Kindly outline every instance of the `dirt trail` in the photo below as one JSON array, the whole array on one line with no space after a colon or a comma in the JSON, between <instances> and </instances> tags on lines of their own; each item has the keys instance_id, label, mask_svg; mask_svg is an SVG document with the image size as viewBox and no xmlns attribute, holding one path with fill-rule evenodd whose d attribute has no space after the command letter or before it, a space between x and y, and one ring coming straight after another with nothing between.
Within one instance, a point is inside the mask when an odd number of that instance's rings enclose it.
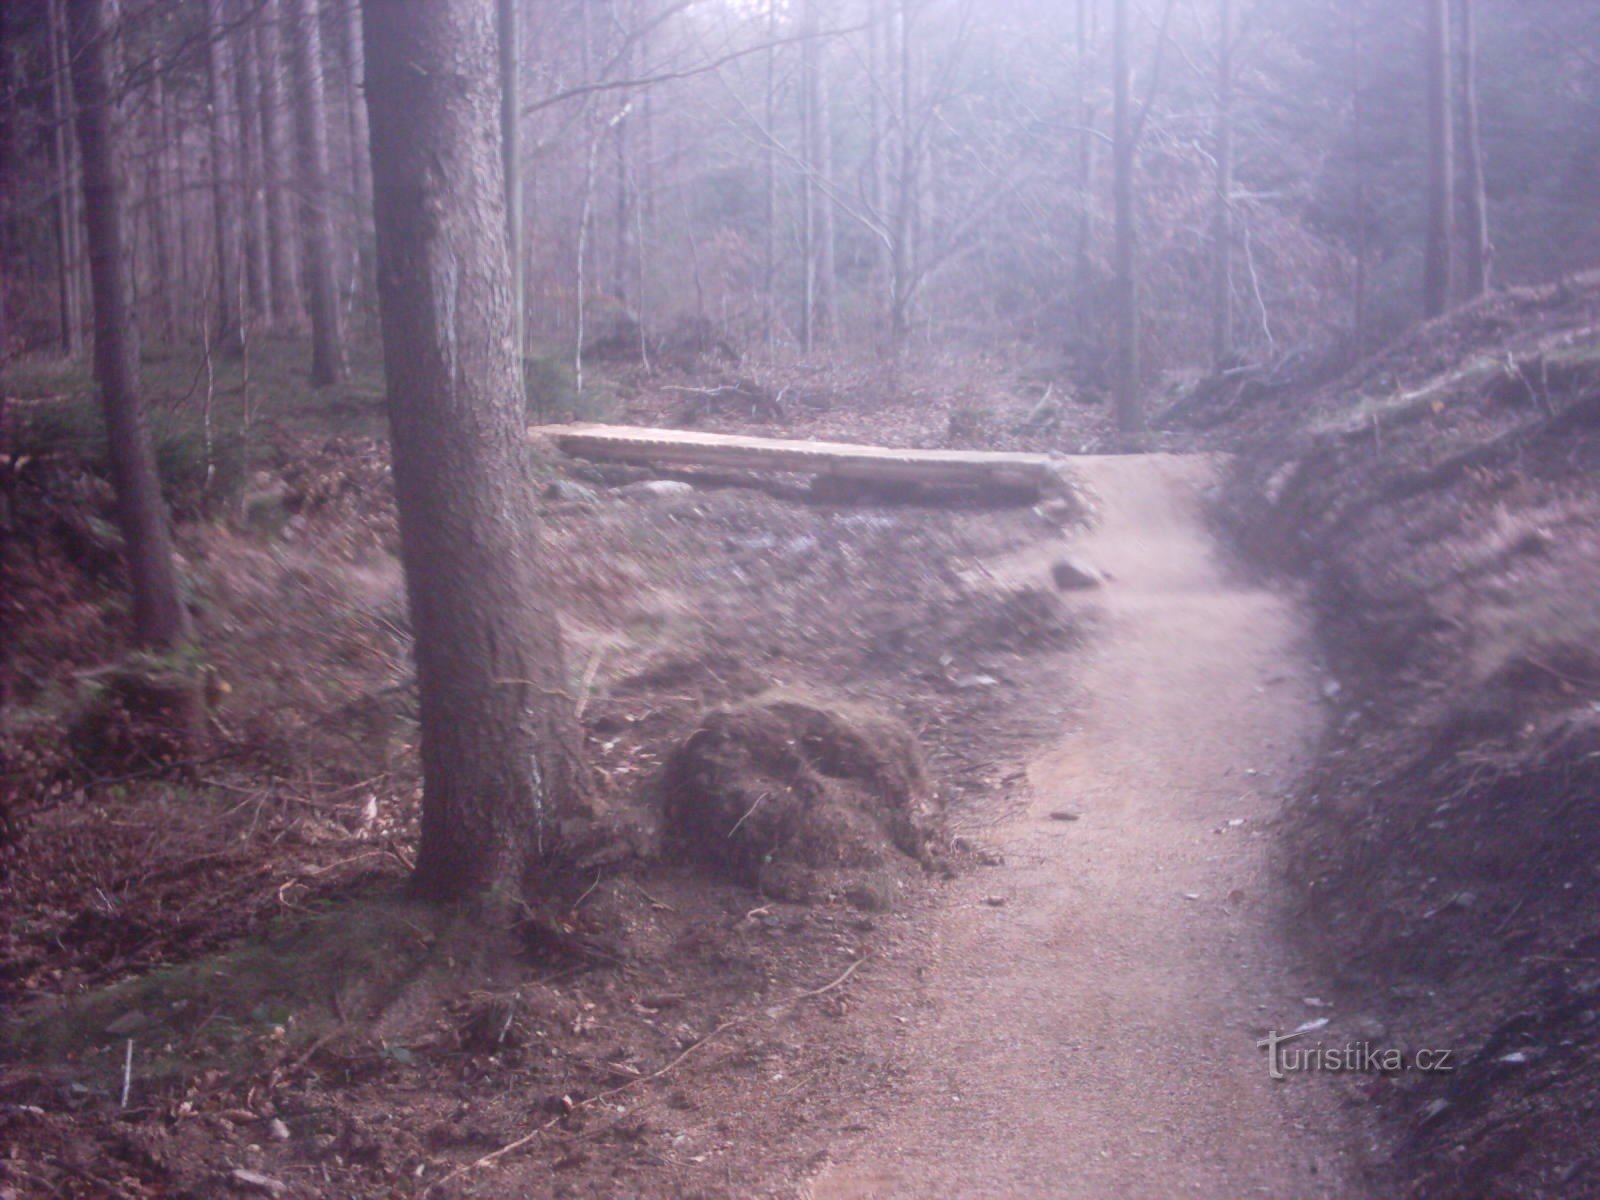
<instances>
[{"instance_id":1,"label":"dirt trail","mask_svg":"<svg viewBox=\"0 0 1600 1200\"><path fill-rule=\"evenodd\" d=\"M1077 602L1101 614L1082 668L1085 705L1059 741L1031 764L1029 808L988 836L1008 865L963 881L926 986L932 1001L910 1033L909 1078L856 1143L842 1145L810 1189L815 1200L904 1197L1325 1197L1351 1195L1330 1084L1313 1076L1272 1084L1256 1038L1315 1017L1274 920L1276 885L1266 863L1269 826L1320 725L1315 683L1295 613L1282 597L1238 582L1218 562L1198 501L1216 466L1198 457L1143 456L1075 460L1101 501L1102 517L1078 548L1113 577L1104 589ZM1037 560L1008 565L1036 582L1044 565Z\"/></svg>"}]
</instances>

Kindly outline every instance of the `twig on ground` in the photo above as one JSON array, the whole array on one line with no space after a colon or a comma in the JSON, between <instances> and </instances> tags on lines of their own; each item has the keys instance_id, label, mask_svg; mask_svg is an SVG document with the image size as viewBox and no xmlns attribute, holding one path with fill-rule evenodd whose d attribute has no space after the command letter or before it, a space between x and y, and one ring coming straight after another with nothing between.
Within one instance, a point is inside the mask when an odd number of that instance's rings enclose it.
<instances>
[{"instance_id":1,"label":"twig on ground","mask_svg":"<svg viewBox=\"0 0 1600 1200\"><path fill-rule=\"evenodd\" d=\"M442 1186L476 1170L486 1167L529 1144L574 1112L591 1107L605 1100L663 1077L674 1070L691 1056L728 1031L750 1021L757 1014L748 1014L724 1021L703 1037L694 1042L661 1068L573 1104L567 1111L531 1129L528 1133L457 1169L438 1182ZM857 970L875 955L870 953L852 962L848 968L830 982L817 988L801 992L782 1001L775 1007L781 1008L831 992L846 983Z\"/></svg>"}]
</instances>

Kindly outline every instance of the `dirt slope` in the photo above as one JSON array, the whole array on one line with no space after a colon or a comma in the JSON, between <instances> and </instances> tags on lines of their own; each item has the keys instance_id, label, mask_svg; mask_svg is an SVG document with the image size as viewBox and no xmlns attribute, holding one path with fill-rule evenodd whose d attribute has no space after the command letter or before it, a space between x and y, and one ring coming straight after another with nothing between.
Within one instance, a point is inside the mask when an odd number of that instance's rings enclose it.
<instances>
[{"instance_id":1,"label":"dirt slope","mask_svg":"<svg viewBox=\"0 0 1600 1200\"><path fill-rule=\"evenodd\" d=\"M1459 1066L1452 1074L1382 1078L1353 1096L1383 1127L1380 1172L1396 1195L1510 1198L1600 1196L1594 1149L1600 1124L1600 943L1595 919L1600 897L1600 382L1600 274L1503 292L1416 329L1333 380L1201 408L1240 449L1221 509L1253 554L1306 577L1315 606L1319 642L1338 683L1332 734L1285 819L1285 861L1307 947L1322 965L1324 992L1396 1041L1453 1049Z\"/></svg>"},{"instance_id":2,"label":"dirt slope","mask_svg":"<svg viewBox=\"0 0 1600 1200\"><path fill-rule=\"evenodd\" d=\"M1100 615L1101 628L1084 666L1082 715L1030 767L1033 799L989 837L1008 865L960 882L927 981L928 1007L914 1020L908 1081L892 1100L881 1101L873 1130L838 1151L811 1188L815 1200L933 1196L1336 1196L1350 1194L1330 1093L1315 1078L1272 1084L1255 1041L1268 1028L1293 1028L1309 1016L1291 955L1282 943L1265 849L1283 791L1304 764L1322 719L1297 617L1282 597L1238 582L1217 559L1199 511L1215 467L1206 459L1149 456L1077 460L1104 513L1080 550L1113 577L1104 589L1078 602ZM1038 573L1043 562L1016 559L1017 574Z\"/></svg>"}]
</instances>

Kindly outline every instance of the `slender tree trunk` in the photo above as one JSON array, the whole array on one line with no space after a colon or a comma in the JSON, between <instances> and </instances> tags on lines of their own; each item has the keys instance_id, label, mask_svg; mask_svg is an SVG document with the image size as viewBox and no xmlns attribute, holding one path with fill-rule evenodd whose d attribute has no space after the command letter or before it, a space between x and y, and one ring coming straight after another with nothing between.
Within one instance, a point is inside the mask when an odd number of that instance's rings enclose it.
<instances>
[{"instance_id":1,"label":"slender tree trunk","mask_svg":"<svg viewBox=\"0 0 1600 1200\"><path fill-rule=\"evenodd\" d=\"M1220 371L1226 368L1233 354L1233 220L1232 199L1234 167L1233 93L1234 89L1233 56L1234 29L1233 0L1219 0L1219 53L1218 60L1213 249L1213 309L1212 352L1214 369Z\"/></svg>"},{"instance_id":2,"label":"slender tree trunk","mask_svg":"<svg viewBox=\"0 0 1600 1200\"><path fill-rule=\"evenodd\" d=\"M61 351L69 358L77 358L82 352L82 299L80 293L78 183L74 169L73 140L73 101L65 18L61 0L49 0L48 15L50 28L52 117L54 124L52 144L56 174L55 228L57 251L58 313Z\"/></svg>"},{"instance_id":3,"label":"slender tree trunk","mask_svg":"<svg viewBox=\"0 0 1600 1200\"><path fill-rule=\"evenodd\" d=\"M1135 129L1132 108L1129 0L1113 0L1114 154L1115 261L1114 300L1116 340L1113 388L1117 427L1124 432L1138 432L1144 428L1140 359L1135 213Z\"/></svg>"},{"instance_id":4,"label":"slender tree trunk","mask_svg":"<svg viewBox=\"0 0 1600 1200\"><path fill-rule=\"evenodd\" d=\"M871 157L867 182L871 212L883 231L889 228L888 114L892 107L885 90L889 87L893 72L888 48L889 38L885 25L887 17L878 0L868 0L866 16L868 43L868 115ZM892 241L880 232L874 239L878 296L887 293L892 275Z\"/></svg>"},{"instance_id":5,"label":"slender tree trunk","mask_svg":"<svg viewBox=\"0 0 1600 1200\"><path fill-rule=\"evenodd\" d=\"M342 0L341 11L344 20L342 45L346 78L349 90L347 98L347 132L351 148L351 180L353 192L352 223L357 260L356 303L361 311L371 313L375 288L375 245L372 227L372 190L370 164L368 120L364 90L365 69L361 35L361 0Z\"/></svg>"},{"instance_id":6,"label":"slender tree trunk","mask_svg":"<svg viewBox=\"0 0 1600 1200\"><path fill-rule=\"evenodd\" d=\"M438 900L468 899L488 892L515 899L554 817L580 809L588 796L580 736L565 687L559 629L543 593L515 338L510 264L507 259L494 11L479 0L416 0L404 5L368 7L365 21L379 261L379 296L397 501L418 668L424 792L421 845L414 884L421 895Z\"/></svg>"},{"instance_id":7,"label":"slender tree trunk","mask_svg":"<svg viewBox=\"0 0 1600 1200\"><path fill-rule=\"evenodd\" d=\"M208 120L211 161L211 182L215 247L216 339L223 346L236 345L241 335L237 275L241 249L235 213L234 196L237 174L233 161L234 142L228 117L226 81L233 76L229 41L224 35L220 0L205 0L206 30L205 34Z\"/></svg>"},{"instance_id":8,"label":"slender tree trunk","mask_svg":"<svg viewBox=\"0 0 1600 1200\"><path fill-rule=\"evenodd\" d=\"M1366 343L1367 272L1370 250L1365 131L1365 107L1361 71L1363 45L1359 5L1351 4L1349 11L1351 82L1352 131L1354 167L1354 206L1357 219L1352 322L1357 351L1363 351Z\"/></svg>"},{"instance_id":9,"label":"slender tree trunk","mask_svg":"<svg viewBox=\"0 0 1600 1200\"><path fill-rule=\"evenodd\" d=\"M240 26L236 63L235 89L239 115L240 157L243 166L242 179L244 246L246 288L252 316L270 322L273 313L265 178L266 170L260 114L260 85L258 63L251 26L254 0L245 0L238 7L236 18Z\"/></svg>"},{"instance_id":10,"label":"slender tree trunk","mask_svg":"<svg viewBox=\"0 0 1600 1200\"><path fill-rule=\"evenodd\" d=\"M1491 246L1488 222L1484 157L1481 130L1477 59L1476 0L1457 0L1459 23L1460 96L1464 163L1464 187L1466 194L1466 290L1469 300L1485 295L1491 283Z\"/></svg>"},{"instance_id":11,"label":"slender tree trunk","mask_svg":"<svg viewBox=\"0 0 1600 1200\"><path fill-rule=\"evenodd\" d=\"M801 277L800 327L801 348L806 356L812 355L816 344L817 248L816 223L817 218L813 127L815 122L814 101L816 43L813 4L808 0L801 11L801 32L805 39L800 46L800 85L798 91L798 113L800 129L801 249L802 270Z\"/></svg>"},{"instance_id":12,"label":"slender tree trunk","mask_svg":"<svg viewBox=\"0 0 1600 1200\"><path fill-rule=\"evenodd\" d=\"M306 253L313 346L311 381L316 387L337 383L344 374L344 356L334 259L335 241L330 200L326 110L318 0L288 0L286 10L289 20L296 95L294 106L302 235ZM392 10L385 5L386 20Z\"/></svg>"},{"instance_id":13,"label":"slender tree trunk","mask_svg":"<svg viewBox=\"0 0 1600 1200\"><path fill-rule=\"evenodd\" d=\"M891 337L897 352L903 349L909 335L911 309L914 296L914 245L918 183L918 139L913 127L913 59L910 15L907 0L898 0L895 12L894 30L898 60L898 107L896 118L898 128L899 174L893 237L892 270Z\"/></svg>"},{"instance_id":14,"label":"slender tree trunk","mask_svg":"<svg viewBox=\"0 0 1600 1200\"><path fill-rule=\"evenodd\" d=\"M764 134L766 140L763 165L765 203L763 253L763 324L769 360L775 355L777 333L776 310L776 292L778 221L776 143L777 86L776 77L777 55L776 49L778 0L767 0L767 46L765 52Z\"/></svg>"},{"instance_id":15,"label":"slender tree trunk","mask_svg":"<svg viewBox=\"0 0 1600 1200\"><path fill-rule=\"evenodd\" d=\"M618 115L614 122L615 196L614 227L614 250L612 266L611 294L621 308L628 309L628 272L633 246L632 183L630 153L633 95L623 90L617 97ZM635 77L638 71L631 46L624 58L621 69L624 77ZM613 24L621 28L620 3L612 0ZM637 25L635 9L633 25Z\"/></svg>"},{"instance_id":16,"label":"slender tree trunk","mask_svg":"<svg viewBox=\"0 0 1600 1200\"><path fill-rule=\"evenodd\" d=\"M1095 139L1093 131L1097 108L1089 98L1089 84L1091 56L1090 0L1076 0L1076 109L1081 127L1078 139L1078 175L1080 190L1075 256L1073 293L1081 331L1087 330L1093 312L1089 303L1091 255L1094 234L1095 212L1094 161Z\"/></svg>"},{"instance_id":17,"label":"slender tree trunk","mask_svg":"<svg viewBox=\"0 0 1600 1200\"><path fill-rule=\"evenodd\" d=\"M148 151L148 189L152 198L148 210L155 274L157 324L163 340L170 343L176 340L175 304L177 288L171 250L171 229L169 216L174 200L170 193L166 170L168 153L166 131L166 99L162 72L158 69L153 74L148 100L147 125Z\"/></svg>"},{"instance_id":18,"label":"slender tree trunk","mask_svg":"<svg viewBox=\"0 0 1600 1200\"><path fill-rule=\"evenodd\" d=\"M282 22L281 0L264 0L255 33L261 91L260 109L262 145L268 170L266 188L271 296L274 325L298 330L302 323L302 289L298 232L293 213L291 154L285 123L286 101L283 83Z\"/></svg>"},{"instance_id":19,"label":"slender tree trunk","mask_svg":"<svg viewBox=\"0 0 1600 1200\"><path fill-rule=\"evenodd\" d=\"M181 237L182 231L191 227L188 217L190 202L190 181L186 148L186 124L180 101L174 95L171 110L174 178L175 194L174 198L175 224L180 233L176 246L179 292L175 308L177 315L185 327L191 326L198 312L195 299L193 250L199 239Z\"/></svg>"},{"instance_id":20,"label":"slender tree trunk","mask_svg":"<svg viewBox=\"0 0 1600 1200\"><path fill-rule=\"evenodd\" d=\"M819 41L815 49L813 88L813 134L815 145L815 167L819 183L815 197L818 208L816 233L819 241L817 304L817 335L823 343L832 342L837 330L837 224L833 197L834 179L834 143L827 43Z\"/></svg>"},{"instance_id":21,"label":"slender tree trunk","mask_svg":"<svg viewBox=\"0 0 1600 1200\"><path fill-rule=\"evenodd\" d=\"M522 173L520 91L520 21L517 0L496 0L500 132L513 308L514 335L520 363L526 326L526 288L524 240L525 221Z\"/></svg>"},{"instance_id":22,"label":"slender tree trunk","mask_svg":"<svg viewBox=\"0 0 1600 1200\"><path fill-rule=\"evenodd\" d=\"M1453 289L1455 228L1455 165L1450 43L1449 0L1423 0L1427 21L1426 65L1428 125L1428 216L1424 272L1424 312L1429 317L1439 316L1449 308Z\"/></svg>"},{"instance_id":23,"label":"slender tree trunk","mask_svg":"<svg viewBox=\"0 0 1600 1200\"><path fill-rule=\"evenodd\" d=\"M85 205L94 309L94 366L106 423L111 471L133 595L135 637L142 646L169 649L189 639L189 621L182 599L156 466L139 391L138 349L125 253L125 220L121 170L115 156L121 133L118 106L120 82L115 76L119 53L115 40L121 20L115 0L68 0L73 85L78 99L77 124L83 154Z\"/></svg>"}]
</instances>

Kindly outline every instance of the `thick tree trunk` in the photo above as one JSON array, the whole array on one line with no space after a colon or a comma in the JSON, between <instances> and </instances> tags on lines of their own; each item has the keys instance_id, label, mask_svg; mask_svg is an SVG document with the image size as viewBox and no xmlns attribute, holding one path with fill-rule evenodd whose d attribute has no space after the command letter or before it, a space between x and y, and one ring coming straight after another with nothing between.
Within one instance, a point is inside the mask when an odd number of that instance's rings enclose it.
<instances>
[{"instance_id":1,"label":"thick tree trunk","mask_svg":"<svg viewBox=\"0 0 1600 1200\"><path fill-rule=\"evenodd\" d=\"M1428 215L1424 270L1424 312L1429 317L1440 315L1449 308L1453 289L1455 226L1455 155L1451 97L1452 93L1449 6L1450 0L1423 0L1427 21L1426 64L1428 127Z\"/></svg>"},{"instance_id":2,"label":"thick tree trunk","mask_svg":"<svg viewBox=\"0 0 1600 1200\"><path fill-rule=\"evenodd\" d=\"M65 18L61 5L64 0L49 0L48 14L50 30L52 115L54 123L52 145L56 175L55 227L57 250L58 318L61 351L69 358L77 358L82 352L82 303L79 268L81 227L78 206L78 190L73 149L73 103Z\"/></svg>"},{"instance_id":3,"label":"thick tree trunk","mask_svg":"<svg viewBox=\"0 0 1600 1200\"><path fill-rule=\"evenodd\" d=\"M313 347L311 377L314 386L328 386L342 379L345 364L335 271L335 242L329 190L329 159L326 131L326 110L318 0L286 0L296 96L293 108L296 136L301 225L308 278ZM389 19L390 7L384 6L385 19Z\"/></svg>"},{"instance_id":4,"label":"thick tree trunk","mask_svg":"<svg viewBox=\"0 0 1600 1200\"><path fill-rule=\"evenodd\" d=\"M292 159L285 123L286 104L283 84L282 15L280 0L264 0L255 32L261 91L260 110L263 148L268 169L267 188L268 234L272 311L275 326L299 328L302 322L302 292L299 243L292 202Z\"/></svg>"},{"instance_id":5,"label":"thick tree trunk","mask_svg":"<svg viewBox=\"0 0 1600 1200\"><path fill-rule=\"evenodd\" d=\"M1491 282L1492 250L1488 223L1484 155L1482 146L1477 61L1476 0L1457 0L1459 20L1460 97L1464 163L1464 186L1466 194L1466 294L1473 299L1486 294Z\"/></svg>"},{"instance_id":6,"label":"thick tree trunk","mask_svg":"<svg viewBox=\"0 0 1600 1200\"><path fill-rule=\"evenodd\" d=\"M507 221L515 342L520 362L526 332L526 268L524 244L524 203L522 177L520 86L520 37L519 0L496 0L499 98L499 123Z\"/></svg>"},{"instance_id":7,"label":"thick tree trunk","mask_svg":"<svg viewBox=\"0 0 1600 1200\"><path fill-rule=\"evenodd\" d=\"M236 343L241 335L239 304L238 271L242 254L235 211L235 188L238 174L233 161L236 142L231 134L226 82L233 76L229 41L224 35L220 0L206 0L206 71L214 236L216 257L214 280L216 291L216 338L224 346Z\"/></svg>"},{"instance_id":8,"label":"thick tree trunk","mask_svg":"<svg viewBox=\"0 0 1600 1200\"><path fill-rule=\"evenodd\" d=\"M253 316L270 321L272 316L271 275L268 258L270 241L265 186L266 165L259 108L260 86L258 63L250 24L254 11L254 0L245 0L238 7L236 18L241 26L235 60L236 65L235 88L239 114L240 158L243 168L241 183L247 296Z\"/></svg>"},{"instance_id":9,"label":"thick tree trunk","mask_svg":"<svg viewBox=\"0 0 1600 1200\"><path fill-rule=\"evenodd\" d=\"M1233 78L1233 0L1219 0L1219 56L1218 60L1213 249L1213 308L1212 353L1214 369L1220 371L1227 367L1233 354L1233 221L1232 198L1234 173Z\"/></svg>"},{"instance_id":10,"label":"thick tree trunk","mask_svg":"<svg viewBox=\"0 0 1600 1200\"><path fill-rule=\"evenodd\" d=\"M418 666L425 803L415 888L430 899L462 899L489 891L515 894L555 817L579 810L589 792L571 698L565 694L559 626L542 593L506 237L494 10L478 0L415 0L405 5L368 7L365 24L378 242L379 295L397 499Z\"/></svg>"},{"instance_id":11,"label":"thick tree trunk","mask_svg":"<svg viewBox=\"0 0 1600 1200\"><path fill-rule=\"evenodd\" d=\"M107 429L110 466L133 595L135 637L142 646L168 649L189 639L189 620L182 600L156 467L139 391L139 355L125 253L125 220L121 170L115 158L119 135L119 82L113 77L120 54L115 40L120 20L115 0L68 0L68 16L73 82L78 102L77 125L83 158L83 178L94 314L94 367Z\"/></svg>"},{"instance_id":12,"label":"thick tree trunk","mask_svg":"<svg viewBox=\"0 0 1600 1200\"><path fill-rule=\"evenodd\" d=\"M1136 433L1145 427L1141 392L1134 179L1135 159L1135 124L1132 110L1129 0L1114 0L1113 59L1114 89L1114 197L1115 223L1114 310L1116 333L1115 364L1113 384L1115 413L1119 430Z\"/></svg>"}]
</instances>

